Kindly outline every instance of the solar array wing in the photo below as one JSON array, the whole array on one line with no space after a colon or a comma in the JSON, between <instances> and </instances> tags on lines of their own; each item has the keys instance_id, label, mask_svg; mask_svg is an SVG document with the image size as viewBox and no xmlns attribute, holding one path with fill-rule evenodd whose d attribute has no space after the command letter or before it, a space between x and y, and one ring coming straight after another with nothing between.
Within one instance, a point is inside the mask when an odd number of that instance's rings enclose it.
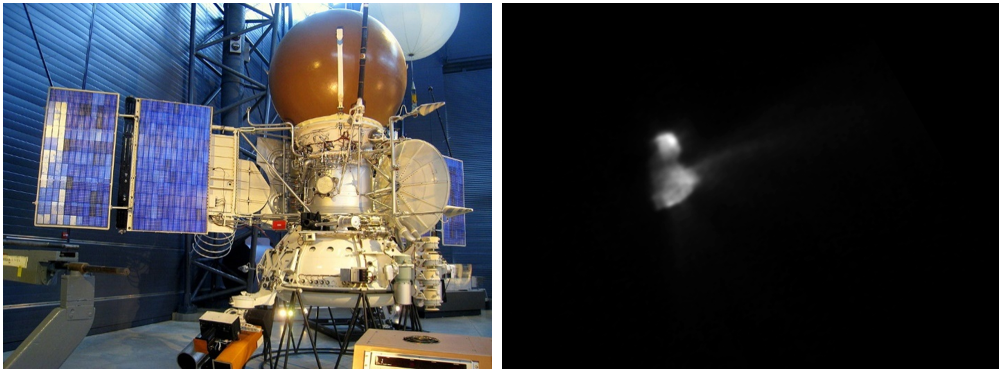
<instances>
[{"instance_id":1,"label":"solar array wing","mask_svg":"<svg viewBox=\"0 0 1002 374\"><path fill-rule=\"evenodd\" d=\"M464 180L463 161L443 155L448 169L450 180L450 189L448 205L460 207L465 207ZM442 244L446 246L466 246L466 235L465 214L459 215L443 219L443 227Z\"/></svg>"},{"instance_id":2,"label":"solar array wing","mask_svg":"<svg viewBox=\"0 0 1002 374\"><path fill-rule=\"evenodd\" d=\"M212 107L146 99L141 99L137 101L136 113L138 117L133 156L130 208L128 230L170 233L207 233L207 203L210 135L211 131Z\"/></svg>"},{"instance_id":3,"label":"solar array wing","mask_svg":"<svg viewBox=\"0 0 1002 374\"><path fill-rule=\"evenodd\" d=\"M119 94L111 93L50 87L45 112L35 210L35 225L45 227L66 227L92 229L109 229L110 222L113 159L115 152Z\"/></svg>"}]
</instances>

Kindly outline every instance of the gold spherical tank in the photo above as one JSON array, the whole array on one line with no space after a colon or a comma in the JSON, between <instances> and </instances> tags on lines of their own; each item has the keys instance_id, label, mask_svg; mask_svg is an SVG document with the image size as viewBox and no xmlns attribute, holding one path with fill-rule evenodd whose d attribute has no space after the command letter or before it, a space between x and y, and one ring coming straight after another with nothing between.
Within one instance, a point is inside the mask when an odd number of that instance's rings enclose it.
<instances>
[{"instance_id":1,"label":"gold spherical tank","mask_svg":"<svg viewBox=\"0 0 1002 374\"><path fill-rule=\"evenodd\" d=\"M339 112L338 85L343 84L343 112L347 112L357 102L362 35L362 13L354 10L338 9L314 14L295 25L281 41L277 47L271 63L269 86L275 108L283 120L296 124L309 119L331 115ZM367 23L366 53L363 97L365 108L365 116L385 124L399 110L406 88L406 64L402 49L393 35L381 22L370 16ZM343 28L342 60L343 64L343 82L338 82L338 49L337 30L339 26Z\"/></svg>"}]
</instances>

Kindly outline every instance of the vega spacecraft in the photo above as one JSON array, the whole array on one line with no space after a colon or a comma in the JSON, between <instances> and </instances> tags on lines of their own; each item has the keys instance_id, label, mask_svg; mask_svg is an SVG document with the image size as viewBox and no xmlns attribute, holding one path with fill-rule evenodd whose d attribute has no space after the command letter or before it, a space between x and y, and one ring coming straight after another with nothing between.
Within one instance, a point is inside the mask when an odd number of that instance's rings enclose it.
<instances>
[{"instance_id":1,"label":"vega spacecraft","mask_svg":"<svg viewBox=\"0 0 1002 374\"><path fill-rule=\"evenodd\" d=\"M232 296L230 312L203 320L228 343L244 339L232 332L247 323L246 315L280 303L319 307L376 308L394 305L422 307L434 311L442 304L443 277L448 265L439 253L440 238L432 232L443 219L469 213L473 209L448 204L462 178L462 161L444 156L429 142L400 136L394 127L405 118L427 115L445 104L441 102L400 109L406 89L406 55L389 28L362 10L336 9L315 14L294 25L275 48L269 72L269 88L276 111L284 122L233 127L211 124L212 107L128 97L125 116L117 113L119 94L51 88L47 107L35 224L39 226L109 229L112 210L116 210L119 232L135 231L196 234L191 249L204 257L227 254L239 229L261 225L285 234L253 267L261 289ZM116 120L124 116L127 123L117 206L111 206ZM204 362L207 350L187 347L180 358ZM255 160L240 159L241 143L253 148Z\"/></svg>"},{"instance_id":2,"label":"vega spacecraft","mask_svg":"<svg viewBox=\"0 0 1002 374\"><path fill-rule=\"evenodd\" d=\"M258 163L272 181L267 198L258 199L263 219L290 211L298 213L298 221L279 242L263 255L257 269L262 288L260 292L236 296L231 300L234 307L247 308L271 303L276 296L288 301L295 294L308 306L353 307L358 292L364 290L370 306L407 305L413 300L431 311L441 304L441 274L446 264L438 253L439 237L427 235L444 216L468 213L470 209L447 205L450 191L449 166L445 157L427 141L399 137L393 125L406 116L426 114L444 103L427 104L405 115L394 115L406 91L406 58L397 41L382 23L354 10L332 10L312 15L292 28L276 49L271 75L275 108L287 123L272 128L291 131L289 142L258 138ZM224 204L218 206L215 227L226 232L241 219L238 214L231 222ZM220 188L218 195L209 194L210 202L216 196L225 201L226 190ZM257 130L271 130L266 125Z\"/></svg>"}]
</instances>

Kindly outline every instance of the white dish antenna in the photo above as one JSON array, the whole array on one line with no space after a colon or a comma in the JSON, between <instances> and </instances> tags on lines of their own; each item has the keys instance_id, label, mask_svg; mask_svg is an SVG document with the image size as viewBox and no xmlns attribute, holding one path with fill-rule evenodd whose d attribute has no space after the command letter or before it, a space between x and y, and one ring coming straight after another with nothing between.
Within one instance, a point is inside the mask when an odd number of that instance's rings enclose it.
<instances>
[{"instance_id":1,"label":"white dish antenna","mask_svg":"<svg viewBox=\"0 0 1002 374\"><path fill-rule=\"evenodd\" d=\"M395 148L395 159L399 167L397 177L397 194L396 198L397 212L400 216L399 223L416 237L423 235L435 226L442 218L442 213L448 201L450 186L449 174L444 158L436 148L427 142L419 139L411 139L400 142ZM392 182L391 158L388 154L378 166L377 190L391 187ZM377 207L388 212L392 212L393 194L385 194L378 198Z\"/></svg>"}]
</instances>

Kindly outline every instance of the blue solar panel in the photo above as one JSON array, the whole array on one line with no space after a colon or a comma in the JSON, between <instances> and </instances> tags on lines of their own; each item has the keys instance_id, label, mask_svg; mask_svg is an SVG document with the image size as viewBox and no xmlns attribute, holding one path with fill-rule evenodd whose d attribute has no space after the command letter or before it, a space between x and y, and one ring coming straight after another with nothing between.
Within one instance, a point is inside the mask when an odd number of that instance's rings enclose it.
<instances>
[{"instance_id":1,"label":"blue solar panel","mask_svg":"<svg viewBox=\"0 0 1002 374\"><path fill-rule=\"evenodd\" d=\"M43 131L35 216L35 226L68 227L98 229L108 229L110 220L111 182L115 149L119 94L67 89L51 87L48 94Z\"/></svg>"},{"instance_id":2,"label":"blue solar panel","mask_svg":"<svg viewBox=\"0 0 1002 374\"><path fill-rule=\"evenodd\" d=\"M207 233L207 206L209 147L212 107L154 100L141 99L137 106L138 119L136 149L134 156L134 177L129 230L180 233Z\"/></svg>"},{"instance_id":3,"label":"blue solar panel","mask_svg":"<svg viewBox=\"0 0 1002 374\"><path fill-rule=\"evenodd\" d=\"M448 157L444 157L449 172L450 180L450 193L447 205L461 207L465 207L464 182L463 161ZM449 246L466 246L466 235L465 214L461 214L450 218L444 218L443 223L443 231L442 244Z\"/></svg>"}]
</instances>

